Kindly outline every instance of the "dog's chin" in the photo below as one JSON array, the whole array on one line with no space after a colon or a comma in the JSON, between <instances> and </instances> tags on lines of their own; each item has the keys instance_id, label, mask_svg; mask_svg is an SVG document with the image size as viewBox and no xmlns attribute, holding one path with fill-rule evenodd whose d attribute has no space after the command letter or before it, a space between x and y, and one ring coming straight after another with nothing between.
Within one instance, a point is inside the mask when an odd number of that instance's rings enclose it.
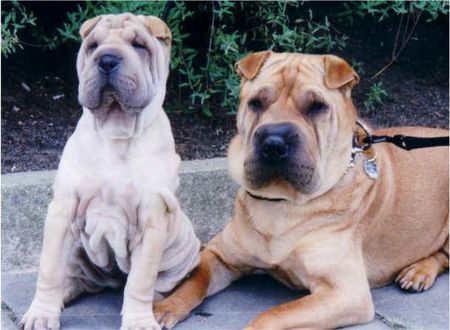
<instances>
[{"instance_id":1,"label":"dog's chin","mask_svg":"<svg viewBox=\"0 0 450 330\"><path fill-rule=\"evenodd\" d=\"M258 162L246 161L244 167L245 184L253 191L257 191L261 189L267 190L272 188L280 188L284 187L289 190L293 190L298 193L307 195L308 194L313 194L317 186L317 174L313 166L305 164L292 162L292 163L281 166L268 166Z\"/></svg>"},{"instance_id":2,"label":"dog's chin","mask_svg":"<svg viewBox=\"0 0 450 330\"><path fill-rule=\"evenodd\" d=\"M84 107L92 111L93 114L106 112L114 102L119 104L127 113L135 112L139 112L152 102L156 94L156 90L146 89L139 89L138 85L130 83L131 87L126 84L126 82L133 81L122 76L118 76L114 79L109 80L100 75L96 75L94 78L88 79L83 83L80 83L79 92L79 103Z\"/></svg>"},{"instance_id":3,"label":"dog's chin","mask_svg":"<svg viewBox=\"0 0 450 330\"><path fill-rule=\"evenodd\" d=\"M130 111L129 109L125 110L118 102L114 102L105 108L100 108L93 111L92 112L94 116L96 130L103 138L110 139L128 139L133 138L136 133L140 111Z\"/></svg>"},{"instance_id":4,"label":"dog's chin","mask_svg":"<svg viewBox=\"0 0 450 330\"><path fill-rule=\"evenodd\" d=\"M104 138L109 139L129 139L135 137L138 132L139 120L147 104L147 100L146 99L142 105L138 98L126 97L112 86L106 86L101 90L99 97L95 103L95 107L89 107L88 104L84 105L91 112L94 117L95 130ZM137 104L133 104L137 102L130 102L129 99L140 102Z\"/></svg>"}]
</instances>

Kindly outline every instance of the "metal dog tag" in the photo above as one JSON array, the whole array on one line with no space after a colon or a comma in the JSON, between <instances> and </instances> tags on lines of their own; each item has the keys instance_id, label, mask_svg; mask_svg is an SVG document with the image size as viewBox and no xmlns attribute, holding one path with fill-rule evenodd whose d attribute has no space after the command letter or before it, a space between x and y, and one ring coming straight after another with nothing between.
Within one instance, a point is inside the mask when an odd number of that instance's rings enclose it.
<instances>
[{"instance_id":1,"label":"metal dog tag","mask_svg":"<svg viewBox=\"0 0 450 330\"><path fill-rule=\"evenodd\" d=\"M378 168L376 163L374 159L370 159L372 160L365 160L363 163L364 168L365 172L369 178L374 179L374 180L378 178L379 174Z\"/></svg>"}]
</instances>

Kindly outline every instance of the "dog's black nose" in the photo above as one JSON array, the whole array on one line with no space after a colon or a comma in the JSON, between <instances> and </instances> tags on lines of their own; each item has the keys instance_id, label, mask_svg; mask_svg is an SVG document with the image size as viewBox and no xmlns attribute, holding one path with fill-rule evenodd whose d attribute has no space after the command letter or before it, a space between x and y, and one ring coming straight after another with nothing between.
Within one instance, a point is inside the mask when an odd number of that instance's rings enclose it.
<instances>
[{"instance_id":1,"label":"dog's black nose","mask_svg":"<svg viewBox=\"0 0 450 330\"><path fill-rule=\"evenodd\" d=\"M280 161L286 158L288 154L288 146L283 138L279 136L268 136L264 141L261 148L261 153L264 158L270 161Z\"/></svg>"},{"instance_id":2,"label":"dog's black nose","mask_svg":"<svg viewBox=\"0 0 450 330\"><path fill-rule=\"evenodd\" d=\"M101 73L108 74L114 71L118 66L120 62L120 58L117 57L113 55L105 54L100 57L98 63L99 69Z\"/></svg>"},{"instance_id":3,"label":"dog's black nose","mask_svg":"<svg viewBox=\"0 0 450 330\"><path fill-rule=\"evenodd\" d=\"M295 126L289 123L282 123L278 124L273 124L265 125L257 129L255 133L256 141L260 156L266 161L272 163L282 162L288 157L291 149L292 149L296 142L294 142L297 135Z\"/></svg>"}]
</instances>

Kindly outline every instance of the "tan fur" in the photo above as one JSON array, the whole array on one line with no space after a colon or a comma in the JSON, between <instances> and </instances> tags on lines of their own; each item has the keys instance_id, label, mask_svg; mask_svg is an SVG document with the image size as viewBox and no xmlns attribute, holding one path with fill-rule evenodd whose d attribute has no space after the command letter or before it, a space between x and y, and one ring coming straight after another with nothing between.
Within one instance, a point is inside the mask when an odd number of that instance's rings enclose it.
<instances>
[{"instance_id":1,"label":"tan fur","mask_svg":"<svg viewBox=\"0 0 450 330\"><path fill-rule=\"evenodd\" d=\"M165 23L165 22L158 18L154 16L145 16L140 15L138 18L143 21L146 26L152 35L161 40L169 47L171 46L172 39L172 35L170 30L169 28Z\"/></svg>"},{"instance_id":2,"label":"tan fur","mask_svg":"<svg viewBox=\"0 0 450 330\"><path fill-rule=\"evenodd\" d=\"M324 81L326 86L331 89L339 88L345 85L349 84L351 88L356 85L359 81L359 77L355 71L342 59L336 56L330 55L325 57L324 56L325 70L325 77Z\"/></svg>"},{"instance_id":3,"label":"tan fur","mask_svg":"<svg viewBox=\"0 0 450 330\"><path fill-rule=\"evenodd\" d=\"M184 317L207 296L221 290L238 277L257 269L263 269L288 286L309 289L311 293L303 298L272 308L261 314L249 325L247 329L289 329L332 328L370 321L375 315L369 289L386 285L397 279L403 288L414 288L418 291L429 288L438 274L448 268L448 148L429 148L408 152L386 144L373 146L380 173L378 180L370 179L364 172L362 163L367 157L361 154L356 156L354 168L349 168L352 136L355 130L356 113L349 93L359 78L346 62L334 56L271 53L252 80L242 79L239 111L237 116L238 134L231 143L228 155L230 173L242 188L237 193L233 217L223 230L210 242L202 253L202 261L195 274L179 287L174 294L155 306L155 317L164 325L171 327ZM316 166L316 184L310 193L300 193L284 182L275 182L261 189L252 190L245 179L243 163L252 150L252 136L256 129L265 123L294 122L303 134L302 141L308 147L305 155L314 159ZM310 91L319 96L329 105L328 113L311 119L303 111L302 100L308 99ZM448 131L428 128L401 127L375 131L376 135L400 133L417 136L434 136L447 135ZM248 109L248 100L256 96L263 87L276 96L267 103L263 112L255 114ZM247 194L246 190L262 197L288 199L282 203L255 199Z\"/></svg>"},{"instance_id":4,"label":"tan fur","mask_svg":"<svg viewBox=\"0 0 450 330\"><path fill-rule=\"evenodd\" d=\"M235 64L235 69L241 78L249 79L253 79L257 74L267 58L271 55L272 51L262 51L264 52L259 52L251 54Z\"/></svg>"},{"instance_id":5,"label":"tan fur","mask_svg":"<svg viewBox=\"0 0 450 330\"><path fill-rule=\"evenodd\" d=\"M96 16L96 17L89 19L84 22L80 28L79 32L80 36L84 39L95 27L98 22L102 19L102 16Z\"/></svg>"}]
</instances>

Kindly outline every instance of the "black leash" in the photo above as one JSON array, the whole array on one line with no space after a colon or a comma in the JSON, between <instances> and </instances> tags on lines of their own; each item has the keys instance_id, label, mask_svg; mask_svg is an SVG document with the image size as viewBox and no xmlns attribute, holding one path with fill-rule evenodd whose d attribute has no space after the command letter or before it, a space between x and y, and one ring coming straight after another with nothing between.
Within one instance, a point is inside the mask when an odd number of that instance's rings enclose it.
<instances>
[{"instance_id":1,"label":"black leash","mask_svg":"<svg viewBox=\"0 0 450 330\"><path fill-rule=\"evenodd\" d=\"M405 136L400 134L400 135L389 136L385 135L378 136L376 135L369 136L364 139L363 142L369 145L386 142L391 143L401 148L409 151L415 149L433 147L445 146L449 146L449 137L433 137L427 138L421 137Z\"/></svg>"},{"instance_id":2,"label":"black leash","mask_svg":"<svg viewBox=\"0 0 450 330\"><path fill-rule=\"evenodd\" d=\"M439 137L421 137L407 136L400 134L392 136L384 135L372 135L366 127L365 125L357 121L357 125L363 129L366 135L366 137L361 141L364 143L363 150L366 150L370 148L372 144L383 143L391 143L402 149L406 150L410 150L422 148L445 146L449 146L449 136Z\"/></svg>"}]
</instances>

